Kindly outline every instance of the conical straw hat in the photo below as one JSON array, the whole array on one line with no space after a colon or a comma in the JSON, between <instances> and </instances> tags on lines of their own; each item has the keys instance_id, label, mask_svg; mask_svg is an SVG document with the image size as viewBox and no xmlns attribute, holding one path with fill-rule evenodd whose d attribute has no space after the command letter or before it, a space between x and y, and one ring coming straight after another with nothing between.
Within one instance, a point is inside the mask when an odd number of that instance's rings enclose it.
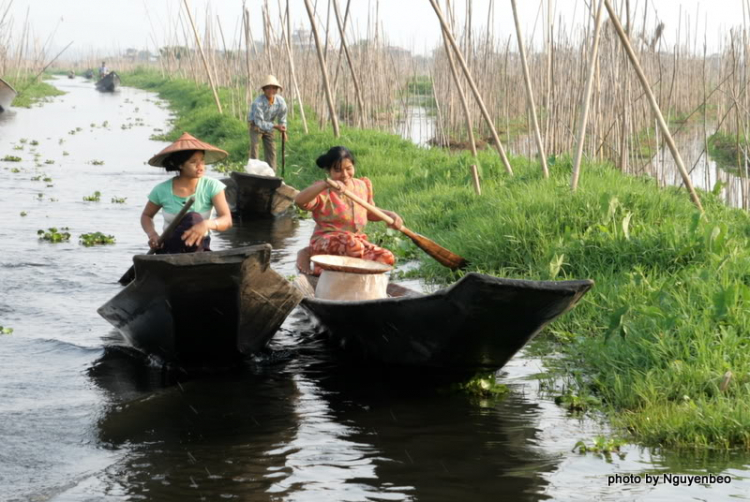
<instances>
[{"instance_id":1,"label":"conical straw hat","mask_svg":"<svg viewBox=\"0 0 750 502\"><path fill-rule=\"evenodd\" d=\"M175 142L165 148L160 152L152 157L148 162L150 166L163 167L163 161L171 154L179 151L190 150L200 150L204 151L204 164L211 164L222 160L228 157L227 152L214 146L199 140L188 133L183 133Z\"/></svg>"},{"instance_id":2,"label":"conical straw hat","mask_svg":"<svg viewBox=\"0 0 750 502\"><path fill-rule=\"evenodd\" d=\"M268 74L261 82L260 87L261 91L264 87L269 86L274 86L278 87L282 92L284 90L283 89L281 85L278 81L275 76Z\"/></svg>"}]
</instances>

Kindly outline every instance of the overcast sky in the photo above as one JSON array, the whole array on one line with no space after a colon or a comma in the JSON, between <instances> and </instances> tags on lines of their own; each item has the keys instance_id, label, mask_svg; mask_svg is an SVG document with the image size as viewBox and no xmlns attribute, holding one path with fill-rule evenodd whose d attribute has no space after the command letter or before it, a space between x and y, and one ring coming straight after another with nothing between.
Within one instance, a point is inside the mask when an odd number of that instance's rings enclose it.
<instances>
[{"instance_id":1,"label":"overcast sky","mask_svg":"<svg viewBox=\"0 0 750 502\"><path fill-rule=\"evenodd\" d=\"M59 50L70 42L75 42L66 55L70 57L93 53L103 56L130 48L150 49L167 44L174 33L173 24L184 0L0 0L0 9L12 2L10 12L14 21L13 30L16 40L28 12L33 34L40 44L51 38L51 51ZM676 39L678 20L682 12L682 38L688 19L692 26L691 30L698 29L701 42L705 30L710 51L717 49L722 33L727 34L730 28L742 25L744 0L713 0L709 2L694 0L648 0L648 23L652 28L657 16L666 23L665 42L672 45ZM379 16L389 42L424 55L439 43L439 24L428 0L379 0ZM236 46L240 35L242 0L188 0L200 27L205 25L207 11L214 19L219 19L228 45ZM587 14L585 0L552 0L557 24L564 23L568 30L585 22ZM548 0L517 0L522 28L529 39L536 25L536 42L540 44L543 20L539 15L541 3L546 8ZM374 19L376 0L352 0L351 17L355 33L348 36L352 39L364 37L368 18ZM510 0L495 0L492 26L495 34L502 39L514 34ZM256 40L263 40L261 8L265 0L245 0L251 16L251 29ZM309 22L303 0L289 0L293 27L309 28ZM487 23L489 0L473 0L474 29L483 29ZM310 0L318 5L318 22L326 23L328 0ZM459 22L463 23L467 0L454 0ZM268 0L273 23L278 24L278 0ZM645 0L631 0L631 6L638 6L640 27ZM347 0L338 0L343 13Z\"/></svg>"}]
</instances>

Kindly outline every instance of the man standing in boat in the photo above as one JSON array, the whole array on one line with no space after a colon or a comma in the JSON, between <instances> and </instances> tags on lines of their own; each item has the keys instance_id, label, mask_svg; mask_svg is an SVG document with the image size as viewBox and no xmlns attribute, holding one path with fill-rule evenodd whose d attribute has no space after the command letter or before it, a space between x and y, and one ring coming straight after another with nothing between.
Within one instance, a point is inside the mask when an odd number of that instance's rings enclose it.
<instances>
[{"instance_id":1,"label":"man standing in boat","mask_svg":"<svg viewBox=\"0 0 750 502\"><path fill-rule=\"evenodd\" d=\"M262 137L265 161L276 171L276 153L274 135L274 129L280 130L284 140L287 140L287 106L284 98L278 95L283 89L274 75L267 75L260 86L263 93L253 101L248 116L248 124L250 139L249 159L258 159L260 138ZM274 121L279 122L274 125Z\"/></svg>"},{"instance_id":2,"label":"man standing in boat","mask_svg":"<svg viewBox=\"0 0 750 502\"><path fill-rule=\"evenodd\" d=\"M105 61L102 61L101 65L98 71L99 71L99 77L100 79L107 75L108 71Z\"/></svg>"}]
</instances>

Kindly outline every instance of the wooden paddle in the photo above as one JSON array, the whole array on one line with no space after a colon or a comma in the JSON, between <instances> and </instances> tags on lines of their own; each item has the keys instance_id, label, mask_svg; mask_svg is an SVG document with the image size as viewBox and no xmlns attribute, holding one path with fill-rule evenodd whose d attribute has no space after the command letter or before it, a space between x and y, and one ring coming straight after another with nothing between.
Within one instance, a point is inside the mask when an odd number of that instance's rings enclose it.
<instances>
[{"instance_id":1,"label":"wooden paddle","mask_svg":"<svg viewBox=\"0 0 750 502\"><path fill-rule=\"evenodd\" d=\"M286 135L286 131L282 131L281 137L282 143L282 165L281 172L283 178L285 175L285 157Z\"/></svg>"},{"instance_id":2,"label":"wooden paddle","mask_svg":"<svg viewBox=\"0 0 750 502\"><path fill-rule=\"evenodd\" d=\"M168 226L158 240L158 244L161 246L174 232L181 221L195 202L195 197L190 197L185 203L183 207ZM132 265L118 281L123 286L127 285L135 279L135 274L134 265ZM155 253L156 249L152 248L146 253L150 255Z\"/></svg>"},{"instance_id":3,"label":"wooden paddle","mask_svg":"<svg viewBox=\"0 0 750 502\"><path fill-rule=\"evenodd\" d=\"M467 261L462 257L442 247L433 241L417 233L410 230L403 225L399 230L406 235L419 247L441 264L452 270L461 269L466 267ZM383 220L389 225L393 225L394 220L376 207L348 191L349 190L339 190L352 200ZM330 179L325 180L330 187L338 190L339 186Z\"/></svg>"}]
</instances>

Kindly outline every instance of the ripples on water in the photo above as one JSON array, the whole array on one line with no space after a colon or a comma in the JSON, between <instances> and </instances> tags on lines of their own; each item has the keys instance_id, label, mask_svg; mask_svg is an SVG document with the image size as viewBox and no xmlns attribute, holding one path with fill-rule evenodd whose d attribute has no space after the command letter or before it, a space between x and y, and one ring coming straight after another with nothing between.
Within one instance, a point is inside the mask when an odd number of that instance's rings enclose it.
<instances>
[{"instance_id":1,"label":"ripples on water","mask_svg":"<svg viewBox=\"0 0 750 502\"><path fill-rule=\"evenodd\" d=\"M540 391L535 376L542 370L537 360L517 356L500 374L513 391L502 401L478 401L447 392L439 375L342 365L299 309L290 316L266 353L245 361L242 367L195 371L170 367L124 348L122 339L96 313L96 308L120 290L115 281L147 243L137 222L148 191L166 175L143 163L165 145L148 139L156 128L165 129L169 114L152 94L129 89L113 95L95 93L88 81L60 79L55 83L69 93L40 108L16 111L0 119L0 155L17 154L25 160L18 164L0 163L0 209L6 218L0 229L0 322L16 331L0 339L0 500L116 501L127 500L499 500L618 500L631 498L746 497L748 461L743 455L686 457L627 446L624 459L605 460L570 453L573 444L607 430L595 421L570 418ZM293 274L296 251L308 241L313 222L284 219L242 225L216 237L212 245L218 249L271 241L274 267L283 275ZM698 472L704 469L733 475L730 487L690 488L606 487L607 474L631 472ZM96 230L116 235L116 246L85 248L76 243L79 234ZM53 245L37 241L36 229L70 226L72 242ZM30 144L14 152L21 138L37 139L41 162L51 158L56 164L35 168ZM43 172L53 178L53 188L30 178ZM82 202L82 197L101 190L101 203ZM110 204L113 196L128 198L126 204ZM91 165L90 160L105 160L105 165Z\"/></svg>"}]
</instances>

